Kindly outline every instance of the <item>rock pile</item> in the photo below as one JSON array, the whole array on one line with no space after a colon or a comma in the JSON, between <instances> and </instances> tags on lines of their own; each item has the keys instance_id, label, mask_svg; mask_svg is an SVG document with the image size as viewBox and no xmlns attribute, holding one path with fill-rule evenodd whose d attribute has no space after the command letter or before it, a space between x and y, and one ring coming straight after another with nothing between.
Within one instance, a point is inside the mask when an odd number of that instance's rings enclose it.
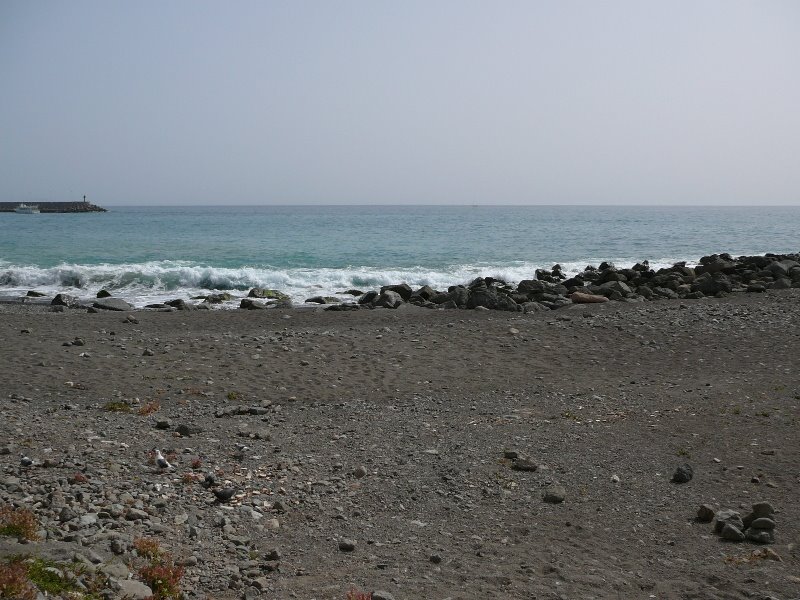
<instances>
[{"instance_id":1,"label":"rock pile","mask_svg":"<svg viewBox=\"0 0 800 600\"><path fill-rule=\"evenodd\" d=\"M714 530L722 539L734 542L741 542L746 540L758 543L767 544L775 543L774 532L776 523L774 515L775 511L770 503L761 501L752 505L752 511L742 518L738 511L727 509L721 510L715 513L712 508L707 505L702 505L698 511L698 520L702 522L709 522L715 520Z\"/></svg>"}]
</instances>

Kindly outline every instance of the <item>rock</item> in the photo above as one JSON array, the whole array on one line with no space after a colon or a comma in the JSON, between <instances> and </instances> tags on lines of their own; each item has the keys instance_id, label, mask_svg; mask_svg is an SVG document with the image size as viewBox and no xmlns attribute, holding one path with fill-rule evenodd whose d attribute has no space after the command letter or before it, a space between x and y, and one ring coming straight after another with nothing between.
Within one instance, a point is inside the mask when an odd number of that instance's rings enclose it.
<instances>
[{"instance_id":1,"label":"rock","mask_svg":"<svg viewBox=\"0 0 800 600\"><path fill-rule=\"evenodd\" d=\"M556 504L564 502L566 494L566 491L564 487L560 485L552 485L547 488L543 494L543 501L547 503L551 503Z\"/></svg>"},{"instance_id":2,"label":"rock","mask_svg":"<svg viewBox=\"0 0 800 600\"><path fill-rule=\"evenodd\" d=\"M128 600L144 600L153 596L153 592L150 587L139 581L131 579L124 580L111 578L109 581L113 589L119 593L119 596Z\"/></svg>"},{"instance_id":3,"label":"rock","mask_svg":"<svg viewBox=\"0 0 800 600\"><path fill-rule=\"evenodd\" d=\"M341 302L341 300L335 297L323 296L313 296L305 300L305 303L322 304L337 304Z\"/></svg>"},{"instance_id":4,"label":"rock","mask_svg":"<svg viewBox=\"0 0 800 600\"><path fill-rule=\"evenodd\" d=\"M367 469L363 466L358 466L354 471L354 476L359 479L365 477L367 474Z\"/></svg>"},{"instance_id":5,"label":"rock","mask_svg":"<svg viewBox=\"0 0 800 600\"><path fill-rule=\"evenodd\" d=\"M143 351L142 356L154 356L155 352L151 349L147 348Z\"/></svg>"},{"instance_id":6,"label":"rock","mask_svg":"<svg viewBox=\"0 0 800 600\"><path fill-rule=\"evenodd\" d=\"M353 540L344 538L339 541L338 546L340 551L345 552L351 552L355 550L357 543Z\"/></svg>"},{"instance_id":7,"label":"rock","mask_svg":"<svg viewBox=\"0 0 800 600\"><path fill-rule=\"evenodd\" d=\"M720 533L720 535L723 539L735 542L740 542L745 540L745 534L737 527L729 523L725 523Z\"/></svg>"},{"instance_id":8,"label":"rock","mask_svg":"<svg viewBox=\"0 0 800 600\"><path fill-rule=\"evenodd\" d=\"M671 482L680 484L689 482L693 477L693 468L688 464L684 464L676 469L672 477Z\"/></svg>"},{"instance_id":9,"label":"rock","mask_svg":"<svg viewBox=\"0 0 800 600\"><path fill-rule=\"evenodd\" d=\"M190 425L186 424L181 424L177 426L176 431L182 436L186 437L200 433L202 433L203 429L197 426Z\"/></svg>"},{"instance_id":10,"label":"rock","mask_svg":"<svg viewBox=\"0 0 800 600\"><path fill-rule=\"evenodd\" d=\"M230 293L225 292L220 293L207 295L204 299L204 302L211 304L220 304L232 300L233 298Z\"/></svg>"},{"instance_id":11,"label":"rock","mask_svg":"<svg viewBox=\"0 0 800 600\"><path fill-rule=\"evenodd\" d=\"M107 298L112 296L112 294L108 291L104 289L102 289L97 292L96 297L99 298Z\"/></svg>"},{"instance_id":12,"label":"rock","mask_svg":"<svg viewBox=\"0 0 800 600\"><path fill-rule=\"evenodd\" d=\"M386 290L379 295L373 302L374 305L386 308L394 309L403 304L403 299L400 294L391 290Z\"/></svg>"},{"instance_id":13,"label":"rock","mask_svg":"<svg viewBox=\"0 0 800 600\"><path fill-rule=\"evenodd\" d=\"M775 521L769 518L765 517L761 517L751 521L750 528L754 529L769 530L773 530L775 527Z\"/></svg>"},{"instance_id":14,"label":"rock","mask_svg":"<svg viewBox=\"0 0 800 600\"><path fill-rule=\"evenodd\" d=\"M291 301L291 298L286 294L273 289L261 288L252 288L248 293L248 298L255 298L285 301Z\"/></svg>"},{"instance_id":15,"label":"rock","mask_svg":"<svg viewBox=\"0 0 800 600\"><path fill-rule=\"evenodd\" d=\"M109 297L107 298L101 298L96 300L92 303L92 307L103 310L116 311L127 311L132 310L135 308L126 301L119 298L113 298Z\"/></svg>"},{"instance_id":16,"label":"rock","mask_svg":"<svg viewBox=\"0 0 800 600\"><path fill-rule=\"evenodd\" d=\"M707 523L712 522L715 516L716 512L712 506L708 504L704 504L699 507L697 514L697 521Z\"/></svg>"},{"instance_id":17,"label":"rock","mask_svg":"<svg viewBox=\"0 0 800 600\"><path fill-rule=\"evenodd\" d=\"M568 296L572 301L574 303L602 303L607 302L610 300L605 296L579 292L574 292Z\"/></svg>"},{"instance_id":18,"label":"rock","mask_svg":"<svg viewBox=\"0 0 800 600\"><path fill-rule=\"evenodd\" d=\"M740 531L744 529L744 525L740 513L732 510L719 510L715 516L716 517L715 528L715 533L721 533L726 524L730 524L737 528Z\"/></svg>"},{"instance_id":19,"label":"rock","mask_svg":"<svg viewBox=\"0 0 800 600\"><path fill-rule=\"evenodd\" d=\"M751 527L747 529L744 537L748 540L756 543L765 544L769 544L774 543L774 534L773 530L761 529L755 529Z\"/></svg>"},{"instance_id":20,"label":"rock","mask_svg":"<svg viewBox=\"0 0 800 600\"><path fill-rule=\"evenodd\" d=\"M158 418L155 424L155 428L161 430L168 430L172 428L172 421L168 418Z\"/></svg>"},{"instance_id":21,"label":"rock","mask_svg":"<svg viewBox=\"0 0 800 600\"><path fill-rule=\"evenodd\" d=\"M755 519L763 517L770 518L774 515L775 511L774 507L768 502L761 501L752 505L752 513Z\"/></svg>"},{"instance_id":22,"label":"rock","mask_svg":"<svg viewBox=\"0 0 800 600\"><path fill-rule=\"evenodd\" d=\"M514 470L528 472L535 472L538 468L538 464L537 464L526 458L518 458L512 460L511 468Z\"/></svg>"},{"instance_id":23,"label":"rock","mask_svg":"<svg viewBox=\"0 0 800 600\"><path fill-rule=\"evenodd\" d=\"M51 302L51 305L56 306L63 306L72 308L81 306L80 302L78 298L74 296L66 294L57 294Z\"/></svg>"},{"instance_id":24,"label":"rock","mask_svg":"<svg viewBox=\"0 0 800 600\"><path fill-rule=\"evenodd\" d=\"M390 291L395 293L399 295L404 302L409 301L412 295L413 291L411 287L407 283L402 283L402 284L383 286L380 289L380 295L384 294L385 292Z\"/></svg>"},{"instance_id":25,"label":"rock","mask_svg":"<svg viewBox=\"0 0 800 600\"><path fill-rule=\"evenodd\" d=\"M185 301L184 299L174 299L166 302L167 305L180 311L185 311L194 310L198 307L196 305Z\"/></svg>"},{"instance_id":26,"label":"rock","mask_svg":"<svg viewBox=\"0 0 800 600\"><path fill-rule=\"evenodd\" d=\"M371 596L371 600L395 600L393 595L390 592L377 590L372 592Z\"/></svg>"},{"instance_id":27,"label":"rock","mask_svg":"<svg viewBox=\"0 0 800 600\"><path fill-rule=\"evenodd\" d=\"M240 302L239 308L247 310L260 310L266 308L266 304L258 300L251 298L243 298Z\"/></svg>"}]
</instances>

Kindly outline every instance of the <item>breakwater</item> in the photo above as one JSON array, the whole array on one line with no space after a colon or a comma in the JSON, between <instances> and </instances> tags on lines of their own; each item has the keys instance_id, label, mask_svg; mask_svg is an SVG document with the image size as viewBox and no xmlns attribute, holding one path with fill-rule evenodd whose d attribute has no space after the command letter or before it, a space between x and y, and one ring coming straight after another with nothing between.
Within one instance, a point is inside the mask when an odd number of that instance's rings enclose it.
<instances>
[{"instance_id":1,"label":"breakwater","mask_svg":"<svg viewBox=\"0 0 800 600\"><path fill-rule=\"evenodd\" d=\"M76 213L99 212L107 212L107 209L88 202L43 202L39 203L35 203L41 213ZM0 202L0 212L13 212L20 204L20 202Z\"/></svg>"}]
</instances>

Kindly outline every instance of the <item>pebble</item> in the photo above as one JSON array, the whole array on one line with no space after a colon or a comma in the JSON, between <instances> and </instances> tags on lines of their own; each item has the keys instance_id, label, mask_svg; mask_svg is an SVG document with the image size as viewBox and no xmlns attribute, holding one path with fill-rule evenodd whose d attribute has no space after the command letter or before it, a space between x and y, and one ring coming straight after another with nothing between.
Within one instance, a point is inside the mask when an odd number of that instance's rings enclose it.
<instances>
[{"instance_id":1,"label":"pebble","mask_svg":"<svg viewBox=\"0 0 800 600\"><path fill-rule=\"evenodd\" d=\"M674 473L671 480L672 482L680 484L689 482L693 477L693 468L687 463L677 468Z\"/></svg>"},{"instance_id":2,"label":"pebble","mask_svg":"<svg viewBox=\"0 0 800 600\"><path fill-rule=\"evenodd\" d=\"M560 485L552 485L547 488L543 494L543 501L547 503L557 504L564 502L566 495L566 491L564 487Z\"/></svg>"},{"instance_id":3,"label":"pebble","mask_svg":"<svg viewBox=\"0 0 800 600\"><path fill-rule=\"evenodd\" d=\"M712 506L708 504L704 504L699 507L697 514L697 520L705 523L713 521L715 516L716 512Z\"/></svg>"},{"instance_id":4,"label":"pebble","mask_svg":"<svg viewBox=\"0 0 800 600\"><path fill-rule=\"evenodd\" d=\"M339 550L345 552L351 552L355 550L357 544L354 540L343 538L338 543Z\"/></svg>"}]
</instances>

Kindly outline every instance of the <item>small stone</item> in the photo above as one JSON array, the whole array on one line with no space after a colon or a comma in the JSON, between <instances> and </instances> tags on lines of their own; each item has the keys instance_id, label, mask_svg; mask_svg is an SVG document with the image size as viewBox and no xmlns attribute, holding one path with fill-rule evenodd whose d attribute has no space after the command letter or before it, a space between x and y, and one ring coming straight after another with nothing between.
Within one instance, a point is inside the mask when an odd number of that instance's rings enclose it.
<instances>
[{"instance_id":1,"label":"small stone","mask_svg":"<svg viewBox=\"0 0 800 600\"><path fill-rule=\"evenodd\" d=\"M390 592L377 590L372 592L371 596L371 600L394 600L394 596Z\"/></svg>"},{"instance_id":2,"label":"small stone","mask_svg":"<svg viewBox=\"0 0 800 600\"><path fill-rule=\"evenodd\" d=\"M364 477L367 475L367 471L365 467L364 466L360 466L355 469L353 473L355 477L359 479Z\"/></svg>"},{"instance_id":3,"label":"small stone","mask_svg":"<svg viewBox=\"0 0 800 600\"><path fill-rule=\"evenodd\" d=\"M760 478L757 476L753 476L751 479L751 483L758 484L760 483Z\"/></svg>"},{"instance_id":4,"label":"small stone","mask_svg":"<svg viewBox=\"0 0 800 600\"><path fill-rule=\"evenodd\" d=\"M113 588L118 592L121 597L129 598L133 600L143 600L153 595L151 588L140 582L132 579L126 580L120 580L112 579L111 582Z\"/></svg>"},{"instance_id":5,"label":"small stone","mask_svg":"<svg viewBox=\"0 0 800 600\"><path fill-rule=\"evenodd\" d=\"M752 521L749 527L753 529L768 530L773 530L775 527L775 521L769 518L765 517L761 517Z\"/></svg>"},{"instance_id":6,"label":"small stone","mask_svg":"<svg viewBox=\"0 0 800 600\"><path fill-rule=\"evenodd\" d=\"M556 504L565 502L566 491L564 487L560 485L552 485L544 492L543 497L543 501L547 503L551 503Z\"/></svg>"},{"instance_id":7,"label":"small stone","mask_svg":"<svg viewBox=\"0 0 800 600\"><path fill-rule=\"evenodd\" d=\"M339 541L338 547L340 551L347 552L351 552L355 550L357 544L356 541L344 538Z\"/></svg>"},{"instance_id":8,"label":"small stone","mask_svg":"<svg viewBox=\"0 0 800 600\"><path fill-rule=\"evenodd\" d=\"M153 350L149 348L147 348L143 351L142 355L145 356L154 356L154 354L155 354Z\"/></svg>"},{"instance_id":9,"label":"small stone","mask_svg":"<svg viewBox=\"0 0 800 600\"><path fill-rule=\"evenodd\" d=\"M504 452L504 457L505 459L514 460L518 459L520 456L519 452L511 450L507 450L505 451Z\"/></svg>"},{"instance_id":10,"label":"small stone","mask_svg":"<svg viewBox=\"0 0 800 600\"><path fill-rule=\"evenodd\" d=\"M774 534L772 530L760 529L755 529L751 527L746 532L746 538L749 540L757 543L768 544L774 543Z\"/></svg>"},{"instance_id":11,"label":"small stone","mask_svg":"<svg viewBox=\"0 0 800 600\"><path fill-rule=\"evenodd\" d=\"M774 515L775 511L774 507L768 502L759 502L752 505L752 511L754 518L758 518L765 517L770 518Z\"/></svg>"},{"instance_id":12,"label":"small stone","mask_svg":"<svg viewBox=\"0 0 800 600\"><path fill-rule=\"evenodd\" d=\"M257 588L260 592L266 591L269 587L270 583L268 578L263 576L255 579L252 582L253 587Z\"/></svg>"},{"instance_id":13,"label":"small stone","mask_svg":"<svg viewBox=\"0 0 800 600\"><path fill-rule=\"evenodd\" d=\"M689 482L693 477L693 468L687 463L677 468L673 475L671 480L672 482L680 484Z\"/></svg>"},{"instance_id":14,"label":"small stone","mask_svg":"<svg viewBox=\"0 0 800 600\"><path fill-rule=\"evenodd\" d=\"M722 538L730 541L739 542L744 541L745 537L744 533L735 526L729 523L725 523L720 533Z\"/></svg>"},{"instance_id":15,"label":"small stone","mask_svg":"<svg viewBox=\"0 0 800 600\"><path fill-rule=\"evenodd\" d=\"M697 520L701 522L707 523L713 521L716 512L712 506L708 504L704 504L699 507L697 514Z\"/></svg>"},{"instance_id":16,"label":"small stone","mask_svg":"<svg viewBox=\"0 0 800 600\"><path fill-rule=\"evenodd\" d=\"M740 515L738 512L731 510L721 510L716 514L715 533L720 534L726 524L731 524L740 531L744 528L744 524Z\"/></svg>"},{"instance_id":17,"label":"small stone","mask_svg":"<svg viewBox=\"0 0 800 600\"><path fill-rule=\"evenodd\" d=\"M612 474L611 478L611 482L616 484L620 482L620 478L618 475L614 474Z\"/></svg>"},{"instance_id":18,"label":"small stone","mask_svg":"<svg viewBox=\"0 0 800 600\"><path fill-rule=\"evenodd\" d=\"M538 470L538 465L528 459L524 458L518 458L513 460L512 465L511 464L513 470L531 472Z\"/></svg>"},{"instance_id":19,"label":"small stone","mask_svg":"<svg viewBox=\"0 0 800 600\"><path fill-rule=\"evenodd\" d=\"M434 564L440 564L442 561L442 557L438 554L431 554L429 558L430 562Z\"/></svg>"},{"instance_id":20,"label":"small stone","mask_svg":"<svg viewBox=\"0 0 800 600\"><path fill-rule=\"evenodd\" d=\"M156 419L155 428L161 430L167 430L172 428L172 423L170 419L166 418L162 418L157 420Z\"/></svg>"}]
</instances>

